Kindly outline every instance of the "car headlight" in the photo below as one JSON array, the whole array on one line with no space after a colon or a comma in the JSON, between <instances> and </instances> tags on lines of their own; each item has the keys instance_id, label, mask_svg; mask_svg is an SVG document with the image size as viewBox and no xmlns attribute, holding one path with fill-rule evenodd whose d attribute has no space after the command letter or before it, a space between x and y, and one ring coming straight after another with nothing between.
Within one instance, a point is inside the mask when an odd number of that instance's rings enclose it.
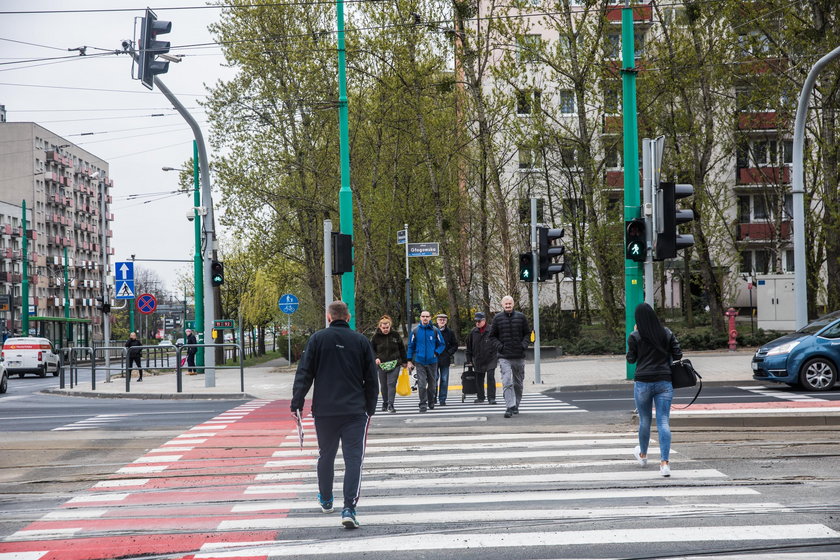
<instances>
[{"instance_id":1,"label":"car headlight","mask_svg":"<svg viewBox=\"0 0 840 560\"><path fill-rule=\"evenodd\" d=\"M766 356L786 354L792 351L801 341L799 340L794 340L773 348L768 351Z\"/></svg>"}]
</instances>

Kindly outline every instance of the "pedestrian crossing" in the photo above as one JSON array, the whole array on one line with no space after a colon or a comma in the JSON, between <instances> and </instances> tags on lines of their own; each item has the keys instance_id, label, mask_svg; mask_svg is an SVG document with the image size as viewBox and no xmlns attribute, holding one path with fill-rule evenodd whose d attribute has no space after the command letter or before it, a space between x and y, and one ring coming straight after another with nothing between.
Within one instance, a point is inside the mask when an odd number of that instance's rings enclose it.
<instances>
[{"instance_id":1,"label":"pedestrian crossing","mask_svg":"<svg viewBox=\"0 0 840 560\"><path fill-rule=\"evenodd\" d=\"M100 428L106 425L122 422L135 415L130 413L122 414L101 414L58 427L52 429L51 431L68 431L91 430Z\"/></svg>"},{"instance_id":2,"label":"pedestrian crossing","mask_svg":"<svg viewBox=\"0 0 840 560\"><path fill-rule=\"evenodd\" d=\"M436 405L435 408L424 413L419 413L419 397L414 393L405 397L397 396L394 405L396 413L389 413L381 412L374 416L378 421L386 417L398 417L405 421L405 416L431 418L429 417L488 416L503 416L506 409L504 400L499 393L495 406L490 404L486 401L482 403L474 403L475 397L471 395L462 403L459 394L450 394L445 406ZM541 393L524 393L519 407L522 414L552 414L560 412L581 412L580 408L563 401Z\"/></svg>"},{"instance_id":3,"label":"pedestrian crossing","mask_svg":"<svg viewBox=\"0 0 840 560\"><path fill-rule=\"evenodd\" d=\"M361 529L349 532L340 526L338 513L322 514L316 500L317 481L314 467L318 452L311 417L304 419L304 442L302 447L286 401L253 401L239 406L159 445L60 507L0 542L0 560L98 559L129 555L173 558L261 560L287 558L363 557L369 560L432 558L484 559L491 558L566 559L676 556L719 551L703 558L722 558L725 552L761 549L763 554L738 558L777 558L781 560L822 559L819 549L807 556L786 547L832 545L840 552L840 533L761 493L762 488L734 480L713 466L682 455L678 440L671 455L672 477L659 476L656 443L650 449L651 465L642 469L631 455L638 438L633 430L589 431L563 426L561 413L555 426L498 423L467 431L456 425L436 426L433 431L393 422L401 414L377 414L369 433L358 512ZM340 452L336 465L336 509L340 512L343 468Z\"/></svg>"}]
</instances>

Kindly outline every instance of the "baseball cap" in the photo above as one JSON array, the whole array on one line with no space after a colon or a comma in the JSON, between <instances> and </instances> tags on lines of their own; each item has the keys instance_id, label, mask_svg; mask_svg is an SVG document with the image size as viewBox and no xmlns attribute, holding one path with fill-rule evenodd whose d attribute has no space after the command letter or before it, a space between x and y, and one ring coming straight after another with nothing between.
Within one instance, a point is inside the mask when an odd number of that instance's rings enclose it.
<instances>
[{"instance_id":1,"label":"baseball cap","mask_svg":"<svg viewBox=\"0 0 840 560\"><path fill-rule=\"evenodd\" d=\"M474 321L484 320L486 317L484 313L482 312L476 312L474 317Z\"/></svg>"},{"instance_id":2,"label":"baseball cap","mask_svg":"<svg viewBox=\"0 0 840 560\"><path fill-rule=\"evenodd\" d=\"M436 319L439 318L449 319L447 315L443 313L440 313L436 315Z\"/></svg>"}]
</instances>

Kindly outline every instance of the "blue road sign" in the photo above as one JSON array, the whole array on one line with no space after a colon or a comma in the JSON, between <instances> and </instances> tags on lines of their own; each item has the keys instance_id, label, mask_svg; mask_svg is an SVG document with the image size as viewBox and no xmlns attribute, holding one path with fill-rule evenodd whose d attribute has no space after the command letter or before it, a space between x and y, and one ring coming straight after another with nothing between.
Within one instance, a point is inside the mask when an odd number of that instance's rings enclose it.
<instances>
[{"instance_id":1,"label":"blue road sign","mask_svg":"<svg viewBox=\"0 0 840 560\"><path fill-rule=\"evenodd\" d=\"M439 242L428 242L426 243L408 243L408 257L420 257L439 256Z\"/></svg>"},{"instance_id":2,"label":"blue road sign","mask_svg":"<svg viewBox=\"0 0 840 560\"><path fill-rule=\"evenodd\" d=\"M398 230L397 235L397 244L405 244L407 240L406 238L407 236L407 231L405 230Z\"/></svg>"},{"instance_id":3,"label":"blue road sign","mask_svg":"<svg viewBox=\"0 0 840 560\"><path fill-rule=\"evenodd\" d=\"M299 306L299 300L295 295L291 294L283 294L278 301L278 306L281 311L286 314L291 314L295 312Z\"/></svg>"},{"instance_id":4,"label":"blue road sign","mask_svg":"<svg viewBox=\"0 0 840 560\"><path fill-rule=\"evenodd\" d=\"M129 281L127 280L134 281L134 262L129 261L125 262L115 262L115 276L116 280L120 281L124 280ZM132 289L133 292L133 286Z\"/></svg>"},{"instance_id":5,"label":"blue road sign","mask_svg":"<svg viewBox=\"0 0 840 560\"><path fill-rule=\"evenodd\" d=\"M117 280L115 286L116 290L115 299L132 299L135 297L134 286L134 279L130 280Z\"/></svg>"}]
</instances>

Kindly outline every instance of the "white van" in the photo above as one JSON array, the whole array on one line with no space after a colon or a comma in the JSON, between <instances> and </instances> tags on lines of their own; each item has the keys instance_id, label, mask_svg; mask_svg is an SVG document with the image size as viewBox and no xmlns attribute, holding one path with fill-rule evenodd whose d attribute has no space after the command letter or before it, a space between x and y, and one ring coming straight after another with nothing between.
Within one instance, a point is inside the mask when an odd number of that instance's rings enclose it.
<instances>
[{"instance_id":1,"label":"white van","mask_svg":"<svg viewBox=\"0 0 840 560\"><path fill-rule=\"evenodd\" d=\"M3 343L2 357L4 364L9 375L17 374L21 378L27 373L35 373L44 378L48 372L55 376L59 375L59 358L54 352L51 342L47 338L29 337L13 337L8 339Z\"/></svg>"}]
</instances>

